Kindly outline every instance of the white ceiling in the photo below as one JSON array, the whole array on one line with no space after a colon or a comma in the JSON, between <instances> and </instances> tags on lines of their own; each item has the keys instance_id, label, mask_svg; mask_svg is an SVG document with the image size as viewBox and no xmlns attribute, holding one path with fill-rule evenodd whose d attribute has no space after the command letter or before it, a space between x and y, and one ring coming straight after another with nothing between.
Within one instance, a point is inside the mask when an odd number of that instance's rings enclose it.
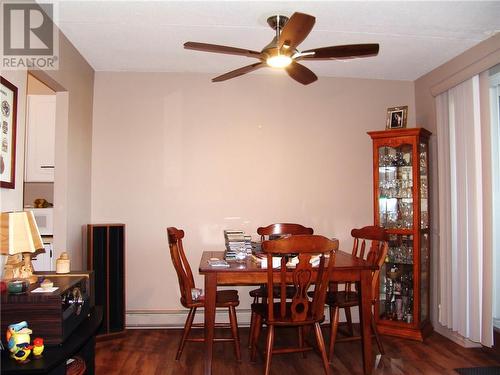
<instances>
[{"instance_id":1,"label":"white ceiling","mask_svg":"<svg viewBox=\"0 0 500 375\"><path fill-rule=\"evenodd\" d=\"M375 57L342 61L321 61L304 63L319 76L352 77L403 80L414 80L483 40L500 31L500 1L469 1L465 2L445 1L424 2L402 1L395 2L365 1L289 1L285 2L267 1L175 1L60 1L56 23L96 71L122 71L205 72L217 75L257 61L250 58L201 52L183 49L183 42L192 41L219 44L260 51L272 39L274 31L266 24L267 17L278 13L290 16L296 10L316 17L316 24L308 38L299 46L299 50L343 44L364 43L380 43L380 54ZM266 73L273 69L262 69L252 74Z\"/></svg>"}]
</instances>

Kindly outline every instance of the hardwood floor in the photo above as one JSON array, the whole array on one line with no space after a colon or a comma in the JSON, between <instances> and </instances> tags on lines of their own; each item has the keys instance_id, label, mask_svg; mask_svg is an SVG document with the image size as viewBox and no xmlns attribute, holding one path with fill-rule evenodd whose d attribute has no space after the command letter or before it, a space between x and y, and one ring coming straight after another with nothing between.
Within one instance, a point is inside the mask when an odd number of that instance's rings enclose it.
<instances>
[{"instance_id":1,"label":"hardwood floor","mask_svg":"<svg viewBox=\"0 0 500 375\"><path fill-rule=\"evenodd\" d=\"M174 360L181 334L181 330L129 330L123 337L96 343L96 375L142 375L193 375L202 374L203 370L202 353L204 344L196 343L187 343L180 361ZM409 375L418 374L441 375L445 374L458 375L452 369L462 367L500 366L500 357L480 349L466 349L450 341L437 333L433 333L424 343L382 336L384 347L386 352L384 356L377 355L374 375ZM248 336L248 328L240 328L242 348L242 360L239 364L235 359L233 343L219 343L215 345L213 373L227 375L239 374L252 375L263 374L264 366L262 355L255 364L249 361L249 351L245 346ZM308 353L306 359L300 354L273 355L271 374L301 375L323 374L323 369L320 357L315 353ZM336 344L334 361L331 365L331 375L362 374L361 353L361 342L345 342ZM296 330L277 333L277 345L287 340L296 340ZM266 338L264 331L261 340ZM328 336L325 329L325 341ZM377 345L373 341L374 351ZM264 346L262 340L260 348ZM200 335L203 331L197 330Z\"/></svg>"}]
</instances>

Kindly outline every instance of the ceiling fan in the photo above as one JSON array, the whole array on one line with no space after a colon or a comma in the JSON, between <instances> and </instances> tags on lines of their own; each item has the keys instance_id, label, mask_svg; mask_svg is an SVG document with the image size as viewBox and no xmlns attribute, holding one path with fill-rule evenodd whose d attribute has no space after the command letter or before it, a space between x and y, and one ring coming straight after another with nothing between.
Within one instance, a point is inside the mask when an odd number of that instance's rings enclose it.
<instances>
[{"instance_id":1,"label":"ceiling fan","mask_svg":"<svg viewBox=\"0 0 500 375\"><path fill-rule=\"evenodd\" d=\"M259 52L251 50L219 45L195 42L186 42L183 48L200 51L244 56L258 59L260 61L213 78L211 82L219 82L240 76L266 66L285 69L289 76L300 83L306 85L317 80L317 76L309 69L297 61L305 60L338 60L374 56L378 54L380 44L357 44L332 46L307 50L300 52L297 48L309 34L315 23L315 17L303 13L295 12L290 18L280 15L272 16L267 19L268 24L275 30L276 34L272 41Z\"/></svg>"}]
</instances>

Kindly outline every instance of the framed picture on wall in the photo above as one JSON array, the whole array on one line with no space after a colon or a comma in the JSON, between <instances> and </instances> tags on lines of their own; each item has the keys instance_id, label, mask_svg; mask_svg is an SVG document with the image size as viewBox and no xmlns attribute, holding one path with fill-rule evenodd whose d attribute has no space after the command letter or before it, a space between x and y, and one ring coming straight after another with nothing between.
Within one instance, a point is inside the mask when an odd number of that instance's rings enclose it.
<instances>
[{"instance_id":1,"label":"framed picture on wall","mask_svg":"<svg viewBox=\"0 0 500 375\"><path fill-rule=\"evenodd\" d=\"M387 129L406 128L407 124L407 120L408 106L401 106L397 107L387 108L387 118L386 127Z\"/></svg>"},{"instance_id":2,"label":"framed picture on wall","mask_svg":"<svg viewBox=\"0 0 500 375\"><path fill-rule=\"evenodd\" d=\"M17 94L17 87L4 78L0 76L0 99L1 121L1 128L0 135L1 139L0 148L0 188L15 189L15 176L16 136Z\"/></svg>"}]
</instances>

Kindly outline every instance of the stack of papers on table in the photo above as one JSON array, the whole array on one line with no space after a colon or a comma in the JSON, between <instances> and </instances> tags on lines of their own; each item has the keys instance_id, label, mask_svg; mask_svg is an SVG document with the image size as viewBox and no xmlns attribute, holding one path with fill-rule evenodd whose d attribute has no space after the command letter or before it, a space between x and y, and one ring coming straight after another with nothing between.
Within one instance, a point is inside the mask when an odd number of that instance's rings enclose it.
<instances>
[{"instance_id":1,"label":"stack of papers on table","mask_svg":"<svg viewBox=\"0 0 500 375\"><path fill-rule=\"evenodd\" d=\"M267 255L263 253L259 253L261 254L252 254L251 259L253 261L258 264L261 268L267 268L268 258L267 260ZM281 257L273 257L272 260L272 267L275 268L279 268L281 263Z\"/></svg>"},{"instance_id":2,"label":"stack of papers on table","mask_svg":"<svg viewBox=\"0 0 500 375\"><path fill-rule=\"evenodd\" d=\"M228 262L226 260L220 259L210 259L209 261L208 259L208 264L212 267L225 268L230 266Z\"/></svg>"},{"instance_id":3,"label":"stack of papers on table","mask_svg":"<svg viewBox=\"0 0 500 375\"><path fill-rule=\"evenodd\" d=\"M287 267L290 268L295 268L299 262L299 260L298 256L296 256L294 257L289 259L287 263ZM311 265L314 267L315 267L319 266L320 260L320 255L313 255L310 260Z\"/></svg>"},{"instance_id":4,"label":"stack of papers on table","mask_svg":"<svg viewBox=\"0 0 500 375\"><path fill-rule=\"evenodd\" d=\"M231 230L227 229L224 230L225 244L226 246L225 259L228 260L242 259L251 254L252 250L251 237L250 235L246 235L242 230Z\"/></svg>"}]
</instances>

